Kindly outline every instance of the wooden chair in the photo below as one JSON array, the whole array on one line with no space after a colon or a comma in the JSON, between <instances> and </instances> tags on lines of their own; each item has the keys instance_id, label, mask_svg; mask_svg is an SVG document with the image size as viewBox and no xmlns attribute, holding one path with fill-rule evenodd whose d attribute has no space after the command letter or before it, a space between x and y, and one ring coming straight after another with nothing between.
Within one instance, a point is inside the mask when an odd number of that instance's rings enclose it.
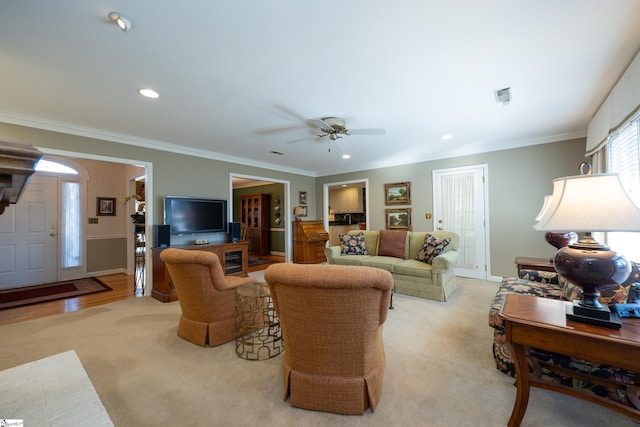
<instances>
[{"instance_id":1,"label":"wooden chair","mask_svg":"<svg viewBox=\"0 0 640 427\"><path fill-rule=\"evenodd\" d=\"M343 414L362 414L368 406L374 411L381 393L385 360L382 331L389 307L393 278L388 271L370 267L288 263L271 265L265 272L265 279L269 286L274 305L280 320L286 349L283 357L284 401L290 396L290 406Z\"/></svg>"},{"instance_id":2,"label":"wooden chair","mask_svg":"<svg viewBox=\"0 0 640 427\"><path fill-rule=\"evenodd\" d=\"M215 346L235 339L235 291L237 287L247 283L256 282L255 278L248 277L226 276L217 255L211 252L205 251L169 248L162 251L160 257L164 262L169 272L179 300L182 312L178 328L178 336L201 346Z\"/></svg>"}]
</instances>

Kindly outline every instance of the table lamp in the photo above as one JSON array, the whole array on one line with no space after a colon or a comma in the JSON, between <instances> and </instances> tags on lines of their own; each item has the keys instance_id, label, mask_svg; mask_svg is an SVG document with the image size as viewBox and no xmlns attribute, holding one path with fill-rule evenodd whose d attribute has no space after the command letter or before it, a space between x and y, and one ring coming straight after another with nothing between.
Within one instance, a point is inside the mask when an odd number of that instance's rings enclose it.
<instances>
[{"instance_id":1,"label":"table lamp","mask_svg":"<svg viewBox=\"0 0 640 427\"><path fill-rule=\"evenodd\" d=\"M558 232L573 230L584 234L578 241L558 250L554 257L554 265L557 273L583 289L583 299L574 301L567 309L567 315L569 319L616 329L620 328L621 322L618 316L598 301L600 286L620 284L627 279L631 271L630 263L621 255L609 249L607 245L598 243L592 236L591 232L640 232L640 208L634 204L624 189L617 174L591 174L558 178L553 181L553 193L546 209L538 215L539 220L533 227L537 231Z\"/></svg>"},{"instance_id":2,"label":"table lamp","mask_svg":"<svg viewBox=\"0 0 640 427\"><path fill-rule=\"evenodd\" d=\"M298 206L294 208L294 212L295 220L298 221L299 221L304 212L303 208L299 206Z\"/></svg>"}]
</instances>

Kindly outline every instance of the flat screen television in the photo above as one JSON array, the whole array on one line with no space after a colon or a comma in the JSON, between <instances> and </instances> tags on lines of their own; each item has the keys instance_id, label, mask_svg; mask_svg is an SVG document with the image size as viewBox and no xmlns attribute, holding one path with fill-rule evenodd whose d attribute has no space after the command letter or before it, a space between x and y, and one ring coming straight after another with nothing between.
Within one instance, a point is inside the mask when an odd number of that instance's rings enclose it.
<instances>
[{"instance_id":1,"label":"flat screen television","mask_svg":"<svg viewBox=\"0 0 640 427\"><path fill-rule=\"evenodd\" d=\"M164 201L164 220L165 224L170 225L170 233L174 235L181 234L227 232L227 201L218 199L195 198L175 196L165 196Z\"/></svg>"}]
</instances>

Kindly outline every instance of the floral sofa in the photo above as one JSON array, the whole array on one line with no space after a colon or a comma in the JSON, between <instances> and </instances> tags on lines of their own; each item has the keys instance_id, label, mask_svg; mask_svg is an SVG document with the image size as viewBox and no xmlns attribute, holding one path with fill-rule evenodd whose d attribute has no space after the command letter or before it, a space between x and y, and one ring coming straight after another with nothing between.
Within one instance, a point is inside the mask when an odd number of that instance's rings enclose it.
<instances>
[{"instance_id":1,"label":"floral sofa","mask_svg":"<svg viewBox=\"0 0 640 427\"><path fill-rule=\"evenodd\" d=\"M459 235L452 232L440 232L390 231L386 230L374 231L351 230L346 234L340 235L340 245L324 248L328 263L342 265L358 265L380 268L391 272L394 279L394 292L440 301L446 301L448 297L457 288L454 266L458 256Z\"/></svg>"},{"instance_id":2,"label":"floral sofa","mask_svg":"<svg viewBox=\"0 0 640 427\"><path fill-rule=\"evenodd\" d=\"M640 389L634 385L636 374L623 369L583 360L574 359L564 355L531 348L528 354L530 370L546 382L575 389L581 393L591 394L623 405L640 409L639 393ZM570 301L582 298L582 290L554 273L531 270L521 270L519 278L504 278L492 302L489 314L489 325L494 329L493 352L498 370L515 377L515 366L512 359L511 347L505 340L503 320L498 316L506 294L513 293ZM603 304L626 303L631 285L640 286L639 263L632 262L632 273L623 285L608 287L600 290L600 300ZM611 384L611 380L615 380L616 386ZM607 383L599 380L607 378Z\"/></svg>"}]
</instances>

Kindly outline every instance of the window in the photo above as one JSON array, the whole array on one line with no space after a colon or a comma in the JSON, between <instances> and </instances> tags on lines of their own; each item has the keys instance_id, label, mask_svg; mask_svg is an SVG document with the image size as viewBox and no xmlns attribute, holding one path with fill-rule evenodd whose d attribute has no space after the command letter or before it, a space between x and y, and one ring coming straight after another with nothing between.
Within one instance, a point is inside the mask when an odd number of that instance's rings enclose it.
<instances>
[{"instance_id":1,"label":"window","mask_svg":"<svg viewBox=\"0 0 640 427\"><path fill-rule=\"evenodd\" d=\"M50 172L60 174L71 174L76 175L79 173L72 168L63 164L56 162L47 160L43 158L38 161L36 166L36 170L40 172Z\"/></svg>"},{"instance_id":2,"label":"window","mask_svg":"<svg viewBox=\"0 0 640 427\"><path fill-rule=\"evenodd\" d=\"M636 205L640 207L640 146L639 142L640 122L640 116L636 116L618 131L610 136L607 146L607 171L619 174L621 181L627 192ZM613 250L624 255L628 259L640 263L640 233L607 233L607 242Z\"/></svg>"},{"instance_id":3,"label":"window","mask_svg":"<svg viewBox=\"0 0 640 427\"><path fill-rule=\"evenodd\" d=\"M80 267L82 261L80 244L81 240L80 236L81 230L81 186L79 182L69 181L63 181L62 188L61 229L63 238L62 241L62 267L67 268Z\"/></svg>"}]
</instances>

